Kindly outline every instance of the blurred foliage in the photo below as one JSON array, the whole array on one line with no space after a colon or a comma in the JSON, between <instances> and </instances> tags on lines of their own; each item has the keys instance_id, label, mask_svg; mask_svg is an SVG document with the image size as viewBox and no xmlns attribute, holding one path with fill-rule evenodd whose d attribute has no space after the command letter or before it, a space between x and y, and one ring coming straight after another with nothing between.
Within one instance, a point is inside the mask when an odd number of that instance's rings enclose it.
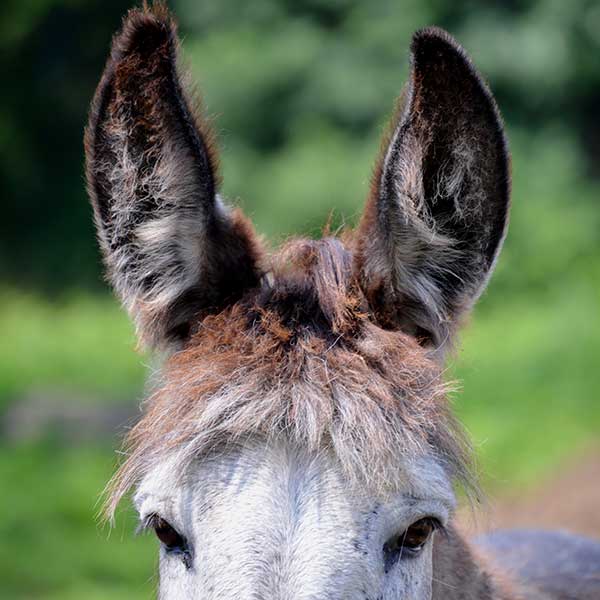
<instances>
[{"instance_id":1,"label":"blurred foliage","mask_svg":"<svg viewBox=\"0 0 600 600\"><path fill-rule=\"evenodd\" d=\"M594 0L516 0L504 1L381 0L373 3L354 0L269 0L209 2L178 0L171 3L181 23L186 62L190 65L223 148L224 192L242 203L270 239L302 231L317 234L332 208L338 219L353 223L362 204L382 128L407 75L407 49L411 33L422 25L437 24L447 28L464 44L489 79L513 135L513 147L520 143L528 164L514 163L534 175L515 189L515 205L531 202L537 184L551 187L555 169L567 185L570 205L585 213L592 194L580 188L581 177L596 177L600 171L600 67L600 6ZM130 2L123 0L8 0L2 7L0 67L8 84L0 98L0 175L5 197L0 244L0 275L16 284L57 292L70 285L100 287L99 262L83 183L81 138L88 105L108 51L109 42ZM523 223L510 232L513 248L525 251L531 241Z\"/></svg>"},{"instance_id":2,"label":"blurred foliage","mask_svg":"<svg viewBox=\"0 0 600 600\"><path fill-rule=\"evenodd\" d=\"M464 382L455 407L474 437L488 489L527 484L546 475L568 454L597 441L600 428L600 117L600 4L595 0L377 0L225 0L221 1L173 0L170 4L180 20L185 62L195 78L221 145L225 195L243 206L272 244L291 234L319 235L332 209L334 225L354 223L361 211L382 130L407 74L407 50L413 30L432 23L446 28L460 40L489 81L506 120L513 156L514 191L511 229L494 280L477 309L451 372ZM105 291L83 179L82 135L88 105L108 51L110 40L130 2L121 0L4 0L0 22L0 66L5 84L0 95L0 174L4 211L0 226L0 418L33 390L56 390L68 397L114 405L136 402L141 398L148 358L135 354L132 327ZM147 537L132 538L132 517L128 512L111 534L95 525L98 497L115 464L112 439L71 446L51 431L41 439L16 442L0 438L0 506L5 517L0 527L0 595L12 598L147 598L153 594L154 543Z\"/></svg>"}]
</instances>

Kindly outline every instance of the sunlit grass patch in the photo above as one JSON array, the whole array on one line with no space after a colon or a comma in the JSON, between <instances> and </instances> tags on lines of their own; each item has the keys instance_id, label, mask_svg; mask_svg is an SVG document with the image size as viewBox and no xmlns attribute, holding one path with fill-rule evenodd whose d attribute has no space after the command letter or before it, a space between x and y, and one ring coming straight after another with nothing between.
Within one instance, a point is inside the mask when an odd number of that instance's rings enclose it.
<instances>
[{"instance_id":1,"label":"sunlit grass patch","mask_svg":"<svg viewBox=\"0 0 600 600\"><path fill-rule=\"evenodd\" d=\"M114 531L100 525L97 516L99 509L98 498L114 467L114 454L110 448L100 446L69 448L48 442L18 447L2 447L0 451L0 509L3 515L0 532L6 543L0 544L0 579L2 583L2 598L148 598L153 596L155 584L151 575L155 548L149 536L132 536L133 520L131 511L124 513Z\"/></svg>"},{"instance_id":2,"label":"sunlit grass patch","mask_svg":"<svg viewBox=\"0 0 600 600\"><path fill-rule=\"evenodd\" d=\"M565 457L600 439L600 317L598 313L598 292L591 281L571 285L560 291L523 303L511 302L476 315L464 334L463 351L459 354L455 371L464 384L455 401L456 409L472 434L487 485L497 489L521 485L545 475Z\"/></svg>"},{"instance_id":3,"label":"sunlit grass patch","mask_svg":"<svg viewBox=\"0 0 600 600\"><path fill-rule=\"evenodd\" d=\"M143 387L145 358L135 352L135 340L132 328L116 301L109 297L98 297L82 293L66 294L62 300L49 301L35 294L12 290L1 290L0 295L0 329L2 336L0 343L0 409L8 403L21 397L32 390L63 390L68 397L76 396L83 401L100 396L109 401L137 397Z\"/></svg>"}]
</instances>

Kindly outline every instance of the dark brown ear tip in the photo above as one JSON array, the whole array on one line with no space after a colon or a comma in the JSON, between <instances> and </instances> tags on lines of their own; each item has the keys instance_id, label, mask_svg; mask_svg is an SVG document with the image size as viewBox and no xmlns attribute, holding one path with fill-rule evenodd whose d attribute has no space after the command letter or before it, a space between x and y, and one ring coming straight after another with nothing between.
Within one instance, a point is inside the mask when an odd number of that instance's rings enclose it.
<instances>
[{"instance_id":1,"label":"dark brown ear tip","mask_svg":"<svg viewBox=\"0 0 600 600\"><path fill-rule=\"evenodd\" d=\"M176 24L165 5L161 3L154 3L150 6L145 5L142 9L131 9L124 19L121 31L115 38L113 45L113 60L117 61L130 54L141 54L145 55L166 44L172 44L176 37Z\"/></svg>"},{"instance_id":2,"label":"dark brown ear tip","mask_svg":"<svg viewBox=\"0 0 600 600\"><path fill-rule=\"evenodd\" d=\"M461 81L471 81L478 94L483 94L492 107L499 121L499 114L495 101L485 80L481 75L464 48L446 31L438 27L432 26L417 31L413 36L411 44L411 63L415 74L436 71L447 76L451 73Z\"/></svg>"},{"instance_id":3,"label":"dark brown ear tip","mask_svg":"<svg viewBox=\"0 0 600 600\"><path fill-rule=\"evenodd\" d=\"M452 35L442 28L437 26L428 26L418 30L413 34L412 41L413 45L423 42L428 43L440 43L457 48L461 46L458 43L453 37Z\"/></svg>"},{"instance_id":4,"label":"dark brown ear tip","mask_svg":"<svg viewBox=\"0 0 600 600\"><path fill-rule=\"evenodd\" d=\"M471 64L468 56L462 47L448 32L441 28L435 26L431 26L419 30L413 34L410 50L413 57L413 61L417 64L425 64L446 61L452 58L457 59L462 63Z\"/></svg>"}]
</instances>

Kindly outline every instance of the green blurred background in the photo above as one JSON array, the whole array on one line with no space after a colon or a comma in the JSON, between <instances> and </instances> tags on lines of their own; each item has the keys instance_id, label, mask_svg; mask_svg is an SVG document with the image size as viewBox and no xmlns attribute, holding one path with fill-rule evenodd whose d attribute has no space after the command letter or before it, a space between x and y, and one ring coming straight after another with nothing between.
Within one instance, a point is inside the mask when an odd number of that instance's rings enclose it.
<instances>
[{"instance_id":1,"label":"green blurred background","mask_svg":"<svg viewBox=\"0 0 600 600\"><path fill-rule=\"evenodd\" d=\"M185 57L198 84L220 140L225 195L242 205L273 244L294 232L318 235L332 208L334 223L354 223L361 210L381 132L407 74L407 48L413 30L433 23L448 29L467 48L493 88L506 121L513 155L514 192L511 230L498 269L466 332L452 371L464 382L454 404L473 436L479 454L485 488L495 494L527 488L550 476L566 458L594 447L600 428L600 2L589 0L381 0L376 2L351 0L171 0L180 23ZM135 353L132 329L103 283L89 206L84 192L82 134L88 104L101 73L111 37L130 4L122 0L5 0L0 11L0 63L3 85L0 97L0 178L3 195L0 252L0 598L150 598L154 589L155 542L147 537L134 537L132 516L126 509L112 533L97 524L98 498L115 465L118 440L137 412L150 359Z\"/></svg>"}]
</instances>

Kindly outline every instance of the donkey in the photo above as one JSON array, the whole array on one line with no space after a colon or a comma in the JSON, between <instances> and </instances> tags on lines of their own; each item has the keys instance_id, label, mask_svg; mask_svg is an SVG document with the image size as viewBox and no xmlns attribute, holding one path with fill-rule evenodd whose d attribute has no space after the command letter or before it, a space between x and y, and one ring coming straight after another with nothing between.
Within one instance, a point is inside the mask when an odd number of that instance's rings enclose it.
<instances>
[{"instance_id":1,"label":"donkey","mask_svg":"<svg viewBox=\"0 0 600 600\"><path fill-rule=\"evenodd\" d=\"M209 128L194 110L179 71L176 25L163 5L130 11L117 37L93 102L85 135L87 184L109 279L135 323L140 344L159 353L164 362L140 422L129 432L126 459L111 483L107 511L111 519L121 498L132 489L142 528L153 529L160 542L160 598L326 600L600 598L600 546L589 540L551 533L503 533L469 546L451 523L455 506L454 483L475 490L468 440L449 410L443 363L460 324L484 288L493 269L507 229L510 190L509 158L500 116L493 97L463 49L446 32L433 27L416 32L411 42L410 76L377 161L364 214L356 231L317 240L295 239L269 254L242 213L227 206L219 196L215 146Z\"/></svg>"}]
</instances>

